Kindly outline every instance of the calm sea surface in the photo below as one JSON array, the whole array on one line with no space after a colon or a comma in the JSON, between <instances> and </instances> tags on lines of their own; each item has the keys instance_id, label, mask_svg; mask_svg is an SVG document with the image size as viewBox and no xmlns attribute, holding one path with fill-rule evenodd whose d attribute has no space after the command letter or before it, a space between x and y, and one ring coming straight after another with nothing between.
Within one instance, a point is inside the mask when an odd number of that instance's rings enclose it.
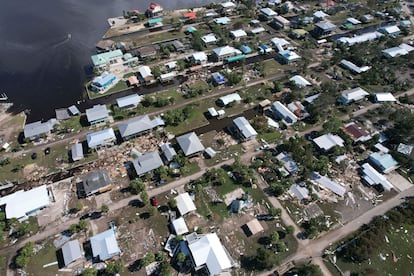
<instances>
[{"instance_id":1,"label":"calm sea surface","mask_svg":"<svg viewBox=\"0 0 414 276\"><path fill-rule=\"evenodd\" d=\"M7 93L10 101L14 103L12 112L19 112L26 109L30 109L29 121L48 119L55 116L54 109L60 107L66 107L81 99L84 84L91 65L90 56L95 53L95 43L100 40L102 36L108 28L107 17L121 16L123 10L139 9L144 12L150 1L144 0L90 0L15 0L11 1L2 1L0 9L0 93ZM161 0L157 1L167 9L199 6L214 1L208 0L177 0ZM72 39L67 39L69 33Z\"/></svg>"}]
</instances>

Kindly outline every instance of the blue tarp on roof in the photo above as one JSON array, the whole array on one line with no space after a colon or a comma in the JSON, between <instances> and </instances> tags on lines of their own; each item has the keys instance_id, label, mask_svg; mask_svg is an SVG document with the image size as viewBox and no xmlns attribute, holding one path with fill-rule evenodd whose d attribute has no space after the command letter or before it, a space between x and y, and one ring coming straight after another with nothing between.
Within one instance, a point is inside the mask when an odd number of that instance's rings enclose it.
<instances>
[{"instance_id":1,"label":"blue tarp on roof","mask_svg":"<svg viewBox=\"0 0 414 276\"><path fill-rule=\"evenodd\" d=\"M269 47L263 44L259 45L259 48L263 50L264 51L266 51Z\"/></svg>"},{"instance_id":2,"label":"blue tarp on roof","mask_svg":"<svg viewBox=\"0 0 414 276\"><path fill-rule=\"evenodd\" d=\"M148 25L151 25L163 22L163 18L156 18L148 20Z\"/></svg>"},{"instance_id":3,"label":"blue tarp on roof","mask_svg":"<svg viewBox=\"0 0 414 276\"><path fill-rule=\"evenodd\" d=\"M212 74L212 77L215 83L216 82L218 84L223 84L225 83L225 79L224 76L217 72L216 72Z\"/></svg>"},{"instance_id":4,"label":"blue tarp on roof","mask_svg":"<svg viewBox=\"0 0 414 276\"><path fill-rule=\"evenodd\" d=\"M187 27L187 32L191 33L196 31L198 30L194 27L192 26L188 26L190 27Z\"/></svg>"},{"instance_id":5,"label":"blue tarp on roof","mask_svg":"<svg viewBox=\"0 0 414 276\"><path fill-rule=\"evenodd\" d=\"M248 54L252 52L251 48L250 47L246 45L242 45L241 48L241 49L244 54Z\"/></svg>"}]
</instances>

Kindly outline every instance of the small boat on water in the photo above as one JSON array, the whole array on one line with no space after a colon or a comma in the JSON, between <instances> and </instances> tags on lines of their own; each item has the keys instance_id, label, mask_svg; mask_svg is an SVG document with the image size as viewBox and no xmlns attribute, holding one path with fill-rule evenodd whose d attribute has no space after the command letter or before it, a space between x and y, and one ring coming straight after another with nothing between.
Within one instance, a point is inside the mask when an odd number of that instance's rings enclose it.
<instances>
[{"instance_id":1,"label":"small boat on water","mask_svg":"<svg viewBox=\"0 0 414 276\"><path fill-rule=\"evenodd\" d=\"M0 95L0 99L1 101L5 101L8 100L8 95L7 97L6 93L1 93Z\"/></svg>"}]
</instances>

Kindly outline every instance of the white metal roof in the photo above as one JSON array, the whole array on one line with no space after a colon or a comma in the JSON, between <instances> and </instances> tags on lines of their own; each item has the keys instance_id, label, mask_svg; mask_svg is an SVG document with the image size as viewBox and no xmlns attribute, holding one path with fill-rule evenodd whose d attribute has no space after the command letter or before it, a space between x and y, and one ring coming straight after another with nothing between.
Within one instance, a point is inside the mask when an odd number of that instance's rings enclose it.
<instances>
[{"instance_id":1,"label":"white metal roof","mask_svg":"<svg viewBox=\"0 0 414 276\"><path fill-rule=\"evenodd\" d=\"M210 115L210 116L214 117L219 115L218 114L215 108L214 107L210 107L209 109L208 107L208 111Z\"/></svg>"},{"instance_id":2,"label":"white metal roof","mask_svg":"<svg viewBox=\"0 0 414 276\"><path fill-rule=\"evenodd\" d=\"M205 264L209 271L210 275L217 275L224 270L233 267L232 261L227 254L216 233L209 233L196 240L189 244L189 248L193 257L196 267L201 266Z\"/></svg>"},{"instance_id":3,"label":"white metal roof","mask_svg":"<svg viewBox=\"0 0 414 276\"><path fill-rule=\"evenodd\" d=\"M203 52L196 52L192 54L193 59L196 61L202 62L207 61L207 55Z\"/></svg>"},{"instance_id":4,"label":"white metal roof","mask_svg":"<svg viewBox=\"0 0 414 276\"><path fill-rule=\"evenodd\" d=\"M351 37L342 37L336 40L339 42L344 43L350 46L354 45L355 44L361 43L374 40L377 39L383 35L379 32L375 31L376 32L371 32L355 36Z\"/></svg>"},{"instance_id":5,"label":"white metal roof","mask_svg":"<svg viewBox=\"0 0 414 276\"><path fill-rule=\"evenodd\" d=\"M354 18L347 18L347 20L346 21L354 25L357 25L362 23L362 22Z\"/></svg>"},{"instance_id":6,"label":"white metal roof","mask_svg":"<svg viewBox=\"0 0 414 276\"><path fill-rule=\"evenodd\" d=\"M170 73L161 74L160 76L160 80L163 81L169 80L173 79L176 75L176 72L168 72Z\"/></svg>"},{"instance_id":7,"label":"white metal roof","mask_svg":"<svg viewBox=\"0 0 414 276\"><path fill-rule=\"evenodd\" d=\"M120 108L131 106L135 106L139 104L141 101L141 96L139 96L139 95L135 93L124 97L118 98L116 99L117 103Z\"/></svg>"},{"instance_id":8,"label":"white metal roof","mask_svg":"<svg viewBox=\"0 0 414 276\"><path fill-rule=\"evenodd\" d=\"M275 157L282 162L284 167L289 173L294 174L298 172L299 168L295 161L288 155L282 152Z\"/></svg>"},{"instance_id":9,"label":"white metal roof","mask_svg":"<svg viewBox=\"0 0 414 276\"><path fill-rule=\"evenodd\" d=\"M324 12L319 10L320 11L316 11L313 15L315 17L322 19L329 16L329 15Z\"/></svg>"},{"instance_id":10,"label":"white metal roof","mask_svg":"<svg viewBox=\"0 0 414 276\"><path fill-rule=\"evenodd\" d=\"M92 108L86 109L86 114L88 122L91 122L105 118L109 117L108 112L106 105L102 105L98 104L99 105L94 105Z\"/></svg>"},{"instance_id":11,"label":"white metal roof","mask_svg":"<svg viewBox=\"0 0 414 276\"><path fill-rule=\"evenodd\" d=\"M389 48L382 51L386 57L392 58L398 56L406 55L410 52L414 50L414 47L404 43L403 42L400 46Z\"/></svg>"},{"instance_id":12,"label":"white metal roof","mask_svg":"<svg viewBox=\"0 0 414 276\"><path fill-rule=\"evenodd\" d=\"M364 66L360 67L351 62L347 60L344 59L340 61L340 65L344 66L344 67L353 72L359 74L368 71L370 68L371 70L371 66Z\"/></svg>"},{"instance_id":13,"label":"white metal roof","mask_svg":"<svg viewBox=\"0 0 414 276\"><path fill-rule=\"evenodd\" d=\"M262 27L258 27L253 29L250 31L254 34L256 34L266 31L266 29Z\"/></svg>"},{"instance_id":14,"label":"white metal roof","mask_svg":"<svg viewBox=\"0 0 414 276\"><path fill-rule=\"evenodd\" d=\"M309 190L305 187L302 187L297 184L292 184L290 187L288 192L293 196L294 196L300 201L306 198L308 198L309 194Z\"/></svg>"},{"instance_id":15,"label":"white metal roof","mask_svg":"<svg viewBox=\"0 0 414 276\"><path fill-rule=\"evenodd\" d=\"M81 249L78 240L73 240L64 244L64 245L62 248L62 253L64 261L65 266L66 266L73 262L82 257Z\"/></svg>"},{"instance_id":16,"label":"white metal roof","mask_svg":"<svg viewBox=\"0 0 414 276\"><path fill-rule=\"evenodd\" d=\"M174 148L171 143L165 143L161 145L160 144L160 148L162 152L167 160L168 161L172 161L174 156L177 155L177 154Z\"/></svg>"},{"instance_id":17,"label":"white metal roof","mask_svg":"<svg viewBox=\"0 0 414 276\"><path fill-rule=\"evenodd\" d=\"M287 107L280 102L278 101L277 101L272 104L272 110L275 116L285 122L285 124L289 125L294 123L297 122L298 118L295 114L290 111Z\"/></svg>"},{"instance_id":18,"label":"white metal roof","mask_svg":"<svg viewBox=\"0 0 414 276\"><path fill-rule=\"evenodd\" d=\"M395 26L390 26L382 27L381 30L382 31L387 34L393 34L401 31L398 26L394 25Z\"/></svg>"},{"instance_id":19,"label":"white metal roof","mask_svg":"<svg viewBox=\"0 0 414 276\"><path fill-rule=\"evenodd\" d=\"M275 47L277 47L279 51L282 51L284 50L283 47L284 46L290 45L290 41L289 43L286 39L282 38L274 37L276 38L272 38L271 41ZM281 47L282 47L281 50L278 48Z\"/></svg>"},{"instance_id":20,"label":"white metal roof","mask_svg":"<svg viewBox=\"0 0 414 276\"><path fill-rule=\"evenodd\" d=\"M37 210L47 206L50 204L50 201L46 185L42 185L42 186L26 191L21 190L9 195L0 198L0 206L5 204L6 206L5 210L7 219L15 218L19 219L24 217Z\"/></svg>"},{"instance_id":21,"label":"white metal roof","mask_svg":"<svg viewBox=\"0 0 414 276\"><path fill-rule=\"evenodd\" d=\"M236 30L230 32L235 38L239 38L242 37L247 36L247 34L244 30L240 29Z\"/></svg>"},{"instance_id":22,"label":"white metal roof","mask_svg":"<svg viewBox=\"0 0 414 276\"><path fill-rule=\"evenodd\" d=\"M301 76L300 75L296 75L292 77L288 80L295 82L296 85L300 87L310 86L311 84L311 83Z\"/></svg>"},{"instance_id":23,"label":"white metal roof","mask_svg":"<svg viewBox=\"0 0 414 276\"><path fill-rule=\"evenodd\" d=\"M72 144L71 151L72 159L73 161L77 161L83 159L84 157L82 144L81 143L77 143L73 145Z\"/></svg>"},{"instance_id":24,"label":"white metal roof","mask_svg":"<svg viewBox=\"0 0 414 276\"><path fill-rule=\"evenodd\" d=\"M276 16L277 14L276 12L269 8L263 8L259 10L264 14L269 17Z\"/></svg>"},{"instance_id":25,"label":"white metal roof","mask_svg":"<svg viewBox=\"0 0 414 276\"><path fill-rule=\"evenodd\" d=\"M218 57L232 54L238 55L243 53L239 50L231 46L224 46L222 47L221 47L213 49L213 51Z\"/></svg>"},{"instance_id":26,"label":"white metal roof","mask_svg":"<svg viewBox=\"0 0 414 276\"><path fill-rule=\"evenodd\" d=\"M114 132L112 128L108 128L103 130L92 133L86 135L87 143L89 148L94 148L98 146L100 146L110 141L114 141L116 138Z\"/></svg>"},{"instance_id":27,"label":"white metal roof","mask_svg":"<svg viewBox=\"0 0 414 276\"><path fill-rule=\"evenodd\" d=\"M189 194L187 192L185 193L180 194L175 198L177 205L177 207L181 215L183 215L196 210L196 207Z\"/></svg>"},{"instance_id":28,"label":"white metal roof","mask_svg":"<svg viewBox=\"0 0 414 276\"><path fill-rule=\"evenodd\" d=\"M205 150L205 153L211 157L212 159L215 155L216 157L217 152L213 149L211 147L207 147Z\"/></svg>"},{"instance_id":29,"label":"white metal roof","mask_svg":"<svg viewBox=\"0 0 414 276\"><path fill-rule=\"evenodd\" d=\"M235 119L234 118L233 122L239 130L243 136L247 139L257 136L257 132L256 131L251 125L245 117L239 117Z\"/></svg>"},{"instance_id":30,"label":"white metal roof","mask_svg":"<svg viewBox=\"0 0 414 276\"><path fill-rule=\"evenodd\" d=\"M336 194L342 197L345 194L346 190L343 186L324 176L319 175L317 172L313 172L311 178L313 180L318 183L320 187L327 189Z\"/></svg>"},{"instance_id":31,"label":"white metal roof","mask_svg":"<svg viewBox=\"0 0 414 276\"><path fill-rule=\"evenodd\" d=\"M150 67L143 65L145 66L142 66L138 67L138 71L143 79L148 78L146 77L150 77L154 76L152 75Z\"/></svg>"},{"instance_id":32,"label":"white metal roof","mask_svg":"<svg viewBox=\"0 0 414 276\"><path fill-rule=\"evenodd\" d=\"M356 87L356 88L346 90L342 92L342 96L343 100L347 103L354 101L357 101L362 99L369 95L369 93L360 87Z\"/></svg>"},{"instance_id":33,"label":"white metal roof","mask_svg":"<svg viewBox=\"0 0 414 276\"><path fill-rule=\"evenodd\" d=\"M204 43L209 44L207 43L212 43L217 41L217 39L214 33L210 33L208 34L201 37L201 38Z\"/></svg>"},{"instance_id":34,"label":"white metal roof","mask_svg":"<svg viewBox=\"0 0 414 276\"><path fill-rule=\"evenodd\" d=\"M189 231L185 221L183 217L181 217L172 221L172 224L174 228L176 235L180 235L188 233Z\"/></svg>"},{"instance_id":35,"label":"white metal roof","mask_svg":"<svg viewBox=\"0 0 414 276\"><path fill-rule=\"evenodd\" d=\"M330 133L323 135L318 137L314 139L313 140L317 146L321 149L326 150L328 150L336 146L343 147L344 145L344 140L340 137L338 135L334 135Z\"/></svg>"},{"instance_id":36,"label":"white metal roof","mask_svg":"<svg viewBox=\"0 0 414 276\"><path fill-rule=\"evenodd\" d=\"M177 137L176 139L181 148L186 156L188 156L202 151L205 149L195 132L193 132Z\"/></svg>"},{"instance_id":37,"label":"white metal roof","mask_svg":"<svg viewBox=\"0 0 414 276\"><path fill-rule=\"evenodd\" d=\"M104 261L109 259L121 253L121 251L118 245L116 238L115 233L113 229L109 229L105 231L90 238L91 245L92 251L94 257L98 257L99 255L100 260Z\"/></svg>"},{"instance_id":38,"label":"white metal roof","mask_svg":"<svg viewBox=\"0 0 414 276\"><path fill-rule=\"evenodd\" d=\"M225 2L220 4L223 8L231 8L236 6L236 4L230 1Z\"/></svg>"},{"instance_id":39,"label":"white metal roof","mask_svg":"<svg viewBox=\"0 0 414 276\"><path fill-rule=\"evenodd\" d=\"M236 93L231 93L233 94L230 94L223 96L219 98L220 100L223 104L225 106L234 101L240 102L241 100L241 99L240 95Z\"/></svg>"},{"instance_id":40,"label":"white metal roof","mask_svg":"<svg viewBox=\"0 0 414 276\"><path fill-rule=\"evenodd\" d=\"M391 94L393 93L376 93L375 96L376 101L379 102L395 102L397 101L395 97Z\"/></svg>"},{"instance_id":41,"label":"white metal roof","mask_svg":"<svg viewBox=\"0 0 414 276\"><path fill-rule=\"evenodd\" d=\"M370 185L374 185L381 184L385 190L390 191L393 187L393 185L388 181L384 175L380 173L376 170L369 164L365 163L361 166L363 170L363 179Z\"/></svg>"}]
</instances>

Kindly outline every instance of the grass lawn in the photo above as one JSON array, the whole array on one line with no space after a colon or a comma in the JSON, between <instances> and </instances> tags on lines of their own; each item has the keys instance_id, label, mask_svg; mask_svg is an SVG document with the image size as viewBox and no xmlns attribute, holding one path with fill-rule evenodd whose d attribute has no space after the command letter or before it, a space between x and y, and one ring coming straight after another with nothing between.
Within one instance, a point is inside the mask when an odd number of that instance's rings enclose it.
<instances>
[{"instance_id":1,"label":"grass lawn","mask_svg":"<svg viewBox=\"0 0 414 276\"><path fill-rule=\"evenodd\" d=\"M63 121L58 125L59 129L73 129L73 132L76 132L82 129L81 118L80 116L73 116L68 119Z\"/></svg>"},{"instance_id":2,"label":"grass lawn","mask_svg":"<svg viewBox=\"0 0 414 276\"><path fill-rule=\"evenodd\" d=\"M280 132L276 130L275 131L269 132L259 133L258 136L258 140L262 139L266 141L268 143L274 143L278 144L281 140L282 136L281 132Z\"/></svg>"},{"instance_id":3,"label":"grass lawn","mask_svg":"<svg viewBox=\"0 0 414 276\"><path fill-rule=\"evenodd\" d=\"M126 74L122 77L125 79L135 75L135 73L133 72L131 72Z\"/></svg>"},{"instance_id":4,"label":"grass lawn","mask_svg":"<svg viewBox=\"0 0 414 276\"><path fill-rule=\"evenodd\" d=\"M204 101L206 102L200 102L189 105L191 109L191 112L188 118L183 122L182 122L176 126L167 126L166 129L170 132L175 134L178 135L192 129L208 124L208 121L205 117L203 113L207 110L208 106L212 106L211 105L205 103L210 101L208 100Z\"/></svg>"},{"instance_id":5,"label":"grass lawn","mask_svg":"<svg viewBox=\"0 0 414 276\"><path fill-rule=\"evenodd\" d=\"M0 256L0 274L2 275L6 275L7 269L6 256L2 254Z\"/></svg>"},{"instance_id":6,"label":"grass lawn","mask_svg":"<svg viewBox=\"0 0 414 276\"><path fill-rule=\"evenodd\" d=\"M370 260L360 263L362 264L347 263L337 258L337 264L343 272L347 271L358 272L361 276L365 269L374 269L380 275L409 275L413 272L414 262L412 258L414 255L414 249L412 245L414 241L414 225L404 225L399 229L393 230L392 232L388 232L386 236L388 237L390 243L385 243L379 251L370 258ZM398 259L398 263L393 261L393 252ZM387 260L382 260L379 256L380 252ZM334 274L336 270L331 270ZM328 267L331 269L331 266Z\"/></svg>"},{"instance_id":7,"label":"grass lawn","mask_svg":"<svg viewBox=\"0 0 414 276\"><path fill-rule=\"evenodd\" d=\"M237 144L225 148L223 149L219 149L217 154L214 158L206 159L205 160L206 165L208 166L212 166L218 163L223 161L234 157L234 156L242 154L242 146L241 144Z\"/></svg>"},{"instance_id":8,"label":"grass lawn","mask_svg":"<svg viewBox=\"0 0 414 276\"><path fill-rule=\"evenodd\" d=\"M181 168L182 177L183 177L194 174L200 171L200 167L198 166L197 162L190 162L189 164L184 167Z\"/></svg>"},{"instance_id":9,"label":"grass lawn","mask_svg":"<svg viewBox=\"0 0 414 276\"><path fill-rule=\"evenodd\" d=\"M265 75L266 76L280 72L281 72L284 70L286 70L286 65L282 65L273 59L270 59L263 61L263 71Z\"/></svg>"},{"instance_id":10,"label":"grass lawn","mask_svg":"<svg viewBox=\"0 0 414 276\"><path fill-rule=\"evenodd\" d=\"M54 265L44 268L42 266L57 261L56 253L56 249L53 245L52 241L50 241L45 244L43 249L42 249L36 254L32 257L26 269L27 275L43 275L48 276L48 275L52 276L56 275L58 269L58 265Z\"/></svg>"}]
</instances>

